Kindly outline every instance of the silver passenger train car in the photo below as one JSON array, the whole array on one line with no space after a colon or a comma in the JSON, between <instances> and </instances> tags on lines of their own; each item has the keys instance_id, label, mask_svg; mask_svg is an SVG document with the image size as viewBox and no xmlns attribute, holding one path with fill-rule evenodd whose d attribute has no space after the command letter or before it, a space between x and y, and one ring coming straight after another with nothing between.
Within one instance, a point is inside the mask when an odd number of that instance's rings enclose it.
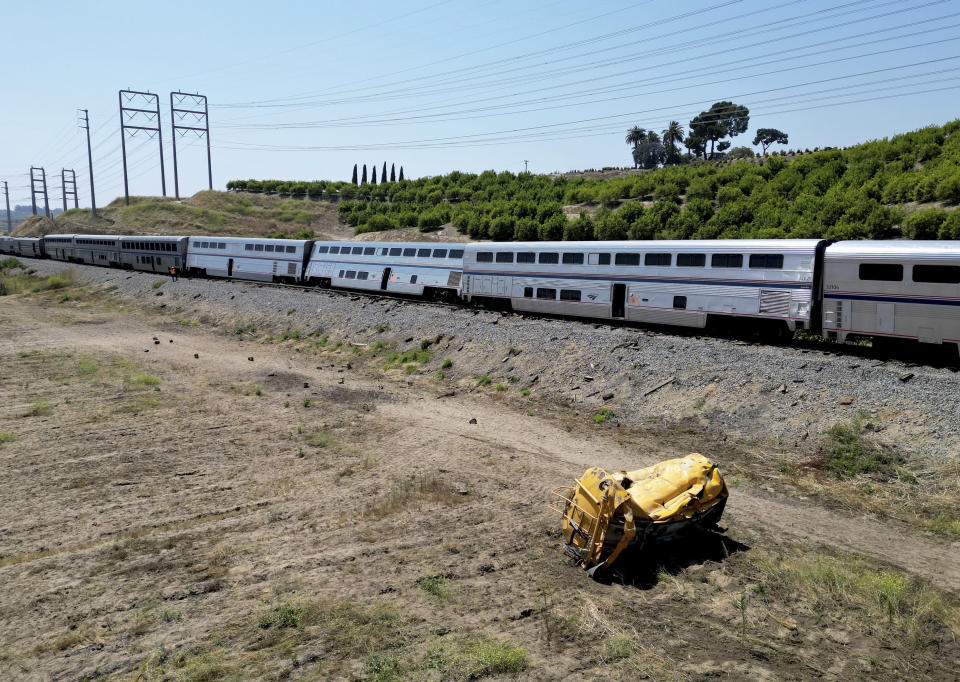
<instances>
[{"instance_id":1,"label":"silver passenger train car","mask_svg":"<svg viewBox=\"0 0 960 682\"><path fill-rule=\"evenodd\" d=\"M261 281L302 282L313 242L309 240L215 237L191 237L187 251L187 270L192 273L209 276Z\"/></svg>"},{"instance_id":2,"label":"silver passenger train car","mask_svg":"<svg viewBox=\"0 0 960 682\"><path fill-rule=\"evenodd\" d=\"M775 323L769 327L786 330L811 327L818 295L817 266L827 242L820 240L721 240L713 241L657 241L474 243L465 246L462 296L467 300L502 300L515 310L693 327L705 327L710 318L751 318Z\"/></svg>"},{"instance_id":3,"label":"silver passenger train car","mask_svg":"<svg viewBox=\"0 0 960 682\"><path fill-rule=\"evenodd\" d=\"M827 247L824 268L823 334L842 343L850 336L871 337L875 339L905 339L927 344L960 343L960 241L843 241Z\"/></svg>"},{"instance_id":4,"label":"silver passenger train car","mask_svg":"<svg viewBox=\"0 0 960 682\"><path fill-rule=\"evenodd\" d=\"M24 257L41 258L45 257L44 244L42 238L26 237L11 237L11 249L10 253Z\"/></svg>"},{"instance_id":5,"label":"silver passenger train car","mask_svg":"<svg viewBox=\"0 0 960 682\"><path fill-rule=\"evenodd\" d=\"M339 288L375 290L454 301L460 294L464 245L456 243L422 242L315 242L306 275L306 282Z\"/></svg>"}]
</instances>

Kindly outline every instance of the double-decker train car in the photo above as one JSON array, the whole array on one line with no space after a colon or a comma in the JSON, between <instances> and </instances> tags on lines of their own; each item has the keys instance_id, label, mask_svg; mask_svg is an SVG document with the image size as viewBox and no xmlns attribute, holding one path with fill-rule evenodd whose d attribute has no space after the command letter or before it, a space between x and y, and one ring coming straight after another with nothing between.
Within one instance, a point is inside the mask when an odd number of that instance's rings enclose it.
<instances>
[{"instance_id":1,"label":"double-decker train car","mask_svg":"<svg viewBox=\"0 0 960 682\"><path fill-rule=\"evenodd\" d=\"M74 262L112 267L120 267L121 263L120 254L120 237L113 235L97 235L75 234L73 242L73 258Z\"/></svg>"},{"instance_id":2,"label":"double-decker train car","mask_svg":"<svg viewBox=\"0 0 960 682\"><path fill-rule=\"evenodd\" d=\"M447 300L456 300L460 293L464 245L456 243L342 242L314 242L305 280L309 283L339 288L375 290Z\"/></svg>"},{"instance_id":3,"label":"double-decker train car","mask_svg":"<svg viewBox=\"0 0 960 682\"><path fill-rule=\"evenodd\" d=\"M186 261L186 254L188 237L172 236L118 236L120 247L120 264L123 268L155 272L168 272L171 266L182 272Z\"/></svg>"},{"instance_id":4,"label":"double-decker train car","mask_svg":"<svg viewBox=\"0 0 960 682\"><path fill-rule=\"evenodd\" d=\"M187 269L190 273L209 276L262 281L298 282L303 279L313 240L268 239L264 238L191 237L187 249Z\"/></svg>"},{"instance_id":5,"label":"double-decker train car","mask_svg":"<svg viewBox=\"0 0 960 682\"><path fill-rule=\"evenodd\" d=\"M822 240L720 240L712 241L652 241L475 243L465 246L462 294L465 300L498 301L514 310L704 328L710 319L752 318L752 324L785 331L814 326L819 320L814 310L818 297L817 267L827 243Z\"/></svg>"},{"instance_id":6,"label":"double-decker train car","mask_svg":"<svg viewBox=\"0 0 960 682\"><path fill-rule=\"evenodd\" d=\"M11 253L24 257L41 258L45 258L44 244L42 238L24 237L12 237L12 244Z\"/></svg>"},{"instance_id":7,"label":"double-decker train car","mask_svg":"<svg viewBox=\"0 0 960 682\"><path fill-rule=\"evenodd\" d=\"M843 241L828 246L824 262L823 336L842 342L852 335L877 339L905 339L927 344L960 344L960 241Z\"/></svg>"},{"instance_id":8,"label":"double-decker train car","mask_svg":"<svg viewBox=\"0 0 960 682\"><path fill-rule=\"evenodd\" d=\"M42 237L44 251L47 257L52 259L70 262L74 260L74 234L50 234Z\"/></svg>"}]
</instances>

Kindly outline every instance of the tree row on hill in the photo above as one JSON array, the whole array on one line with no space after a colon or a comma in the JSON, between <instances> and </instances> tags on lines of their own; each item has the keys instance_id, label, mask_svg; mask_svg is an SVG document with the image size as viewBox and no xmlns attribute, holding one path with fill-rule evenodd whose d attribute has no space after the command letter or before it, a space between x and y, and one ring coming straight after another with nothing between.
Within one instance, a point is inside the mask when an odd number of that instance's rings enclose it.
<instances>
[{"instance_id":1,"label":"tree row on hill","mask_svg":"<svg viewBox=\"0 0 960 682\"><path fill-rule=\"evenodd\" d=\"M627 131L625 142L631 146L635 168L654 169L662 165L676 165L698 159L715 159L725 157L732 144L732 139L746 131L749 125L749 111L747 107L727 101L713 103L710 109L699 114L690 121L686 132L679 121L671 121L661 133L635 126ZM752 144L761 146L763 155L772 144L788 144L788 134L773 128L762 128L758 129ZM748 147L739 147L729 153L730 158L745 158L755 156ZM681 145L689 151L681 155ZM731 140L724 140L728 136Z\"/></svg>"},{"instance_id":2,"label":"tree row on hill","mask_svg":"<svg viewBox=\"0 0 960 682\"><path fill-rule=\"evenodd\" d=\"M960 120L941 127L932 127L842 150L824 150L788 160L782 157L685 164L609 179L487 172L476 174L460 173L380 185L340 183L317 183L340 193L339 216L359 233L415 226L425 231L450 223L473 238L502 240L718 238L921 238L960 239L960 182ZM917 209L914 203L942 202L946 207ZM564 209L581 214L569 221Z\"/></svg>"},{"instance_id":3,"label":"tree row on hill","mask_svg":"<svg viewBox=\"0 0 960 682\"><path fill-rule=\"evenodd\" d=\"M354 163L351 183L355 185L368 184L368 178L367 165L363 163L362 170L362 176L358 181L358 165ZM403 166L400 166L399 177L397 176L395 164L391 164L389 182L404 181L404 171ZM378 185L377 174L377 167L374 163L369 181L373 185ZM384 161L379 184L387 183L387 168L386 163Z\"/></svg>"}]
</instances>

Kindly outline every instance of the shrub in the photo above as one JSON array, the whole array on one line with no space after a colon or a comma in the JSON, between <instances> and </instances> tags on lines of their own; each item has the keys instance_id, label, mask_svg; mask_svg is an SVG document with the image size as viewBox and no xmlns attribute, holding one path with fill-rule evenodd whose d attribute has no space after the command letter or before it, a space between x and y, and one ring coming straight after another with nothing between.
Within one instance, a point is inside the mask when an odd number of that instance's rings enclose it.
<instances>
[{"instance_id":1,"label":"shrub","mask_svg":"<svg viewBox=\"0 0 960 682\"><path fill-rule=\"evenodd\" d=\"M936 198L940 201L951 204L956 204L960 203L960 173L943 179L936 187Z\"/></svg>"},{"instance_id":2,"label":"shrub","mask_svg":"<svg viewBox=\"0 0 960 682\"><path fill-rule=\"evenodd\" d=\"M938 209L925 209L916 212L906 218L903 224L903 235L911 239L936 239L946 216L944 212Z\"/></svg>"}]
</instances>

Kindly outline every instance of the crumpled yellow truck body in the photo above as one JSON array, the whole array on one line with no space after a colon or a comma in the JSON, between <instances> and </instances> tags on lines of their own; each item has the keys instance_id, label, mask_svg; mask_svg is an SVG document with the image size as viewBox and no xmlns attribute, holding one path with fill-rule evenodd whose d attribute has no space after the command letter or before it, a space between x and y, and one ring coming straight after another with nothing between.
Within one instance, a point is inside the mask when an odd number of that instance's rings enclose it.
<instances>
[{"instance_id":1,"label":"crumpled yellow truck body","mask_svg":"<svg viewBox=\"0 0 960 682\"><path fill-rule=\"evenodd\" d=\"M566 550L593 574L598 570L608 569L627 547L641 547L650 540L670 536L692 527L707 529L714 527L720 518L728 495L727 487L716 465L703 455L693 453L684 457L667 460L646 468L610 474L597 467L588 469L573 487L558 488L553 491L558 497L551 506L563 515L562 528Z\"/></svg>"}]
</instances>

